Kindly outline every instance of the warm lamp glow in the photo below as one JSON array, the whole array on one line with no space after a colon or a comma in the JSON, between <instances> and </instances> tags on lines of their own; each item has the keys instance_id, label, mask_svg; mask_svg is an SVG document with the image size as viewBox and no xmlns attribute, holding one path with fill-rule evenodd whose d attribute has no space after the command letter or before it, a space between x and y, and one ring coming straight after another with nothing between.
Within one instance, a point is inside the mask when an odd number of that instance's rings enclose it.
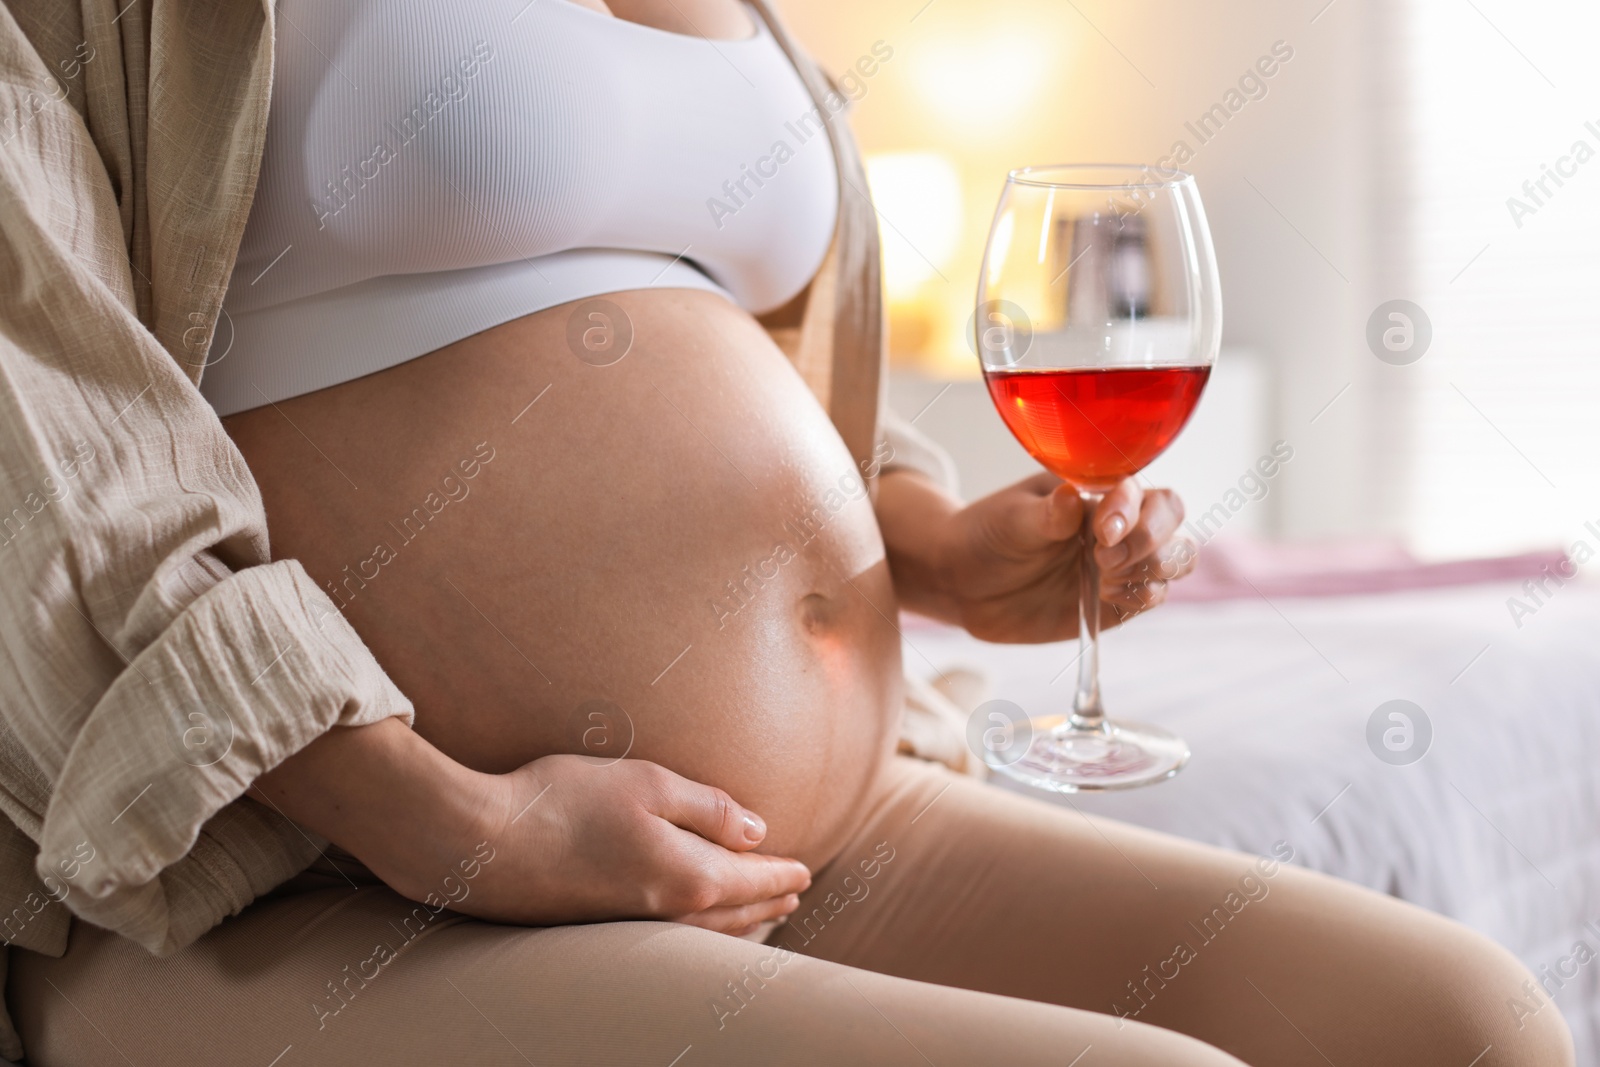
<instances>
[{"instance_id":1,"label":"warm lamp glow","mask_svg":"<svg viewBox=\"0 0 1600 1067\"><path fill-rule=\"evenodd\" d=\"M925 284L952 263L964 224L961 182L954 164L944 155L928 152L875 154L866 160L867 180L880 215L885 284L891 301L914 301Z\"/></svg>"},{"instance_id":2,"label":"warm lamp glow","mask_svg":"<svg viewBox=\"0 0 1600 1067\"><path fill-rule=\"evenodd\" d=\"M1036 27L993 26L971 35L954 35L921 43L912 56L911 72L923 100L938 121L971 133L991 135L1007 121L1037 114L1036 94L1048 69L1052 47Z\"/></svg>"},{"instance_id":3,"label":"warm lamp glow","mask_svg":"<svg viewBox=\"0 0 1600 1067\"><path fill-rule=\"evenodd\" d=\"M990 287L998 284L1000 274L1004 267L1014 233L1015 223L1015 214L1008 210L996 223L993 231L987 282Z\"/></svg>"}]
</instances>

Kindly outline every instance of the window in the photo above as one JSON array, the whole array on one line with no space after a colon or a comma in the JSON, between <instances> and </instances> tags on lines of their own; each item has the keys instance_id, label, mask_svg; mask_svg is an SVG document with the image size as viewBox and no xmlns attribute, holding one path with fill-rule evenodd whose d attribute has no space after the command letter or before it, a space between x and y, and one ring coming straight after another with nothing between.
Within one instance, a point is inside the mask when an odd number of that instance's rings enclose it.
<instances>
[{"instance_id":1,"label":"window","mask_svg":"<svg viewBox=\"0 0 1600 1067\"><path fill-rule=\"evenodd\" d=\"M1377 195L1401 200L1378 212L1404 230L1377 246L1407 259L1414 292L1393 294L1415 300L1432 319L1432 346L1418 363L1386 373L1385 381L1408 391L1410 451L1407 527L1419 551L1432 555L1482 554L1585 540L1600 549L1600 537L1584 530L1586 520L1600 525L1600 107L1593 56L1584 54L1600 36L1600 5L1573 2L1512 4L1498 0L1407 0L1398 28L1402 99L1400 181L1376 186Z\"/></svg>"}]
</instances>

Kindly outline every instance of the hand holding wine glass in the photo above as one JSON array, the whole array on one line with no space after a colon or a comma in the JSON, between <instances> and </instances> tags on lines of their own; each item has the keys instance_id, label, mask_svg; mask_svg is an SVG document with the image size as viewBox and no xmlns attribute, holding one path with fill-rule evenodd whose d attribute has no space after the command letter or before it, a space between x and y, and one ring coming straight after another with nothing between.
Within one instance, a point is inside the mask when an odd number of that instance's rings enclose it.
<instances>
[{"instance_id":1,"label":"hand holding wine glass","mask_svg":"<svg viewBox=\"0 0 1600 1067\"><path fill-rule=\"evenodd\" d=\"M1011 433L1045 468L1073 485L1083 498L1085 548L1095 543L1089 520L1105 493L1155 460L1185 426L1209 378L1220 341L1221 310L1216 265L1204 213L1192 175L1144 166L1068 165L1013 170L1000 199L980 275L975 341L992 398ZM1107 719L1100 702L1097 649L1099 568L1093 550L1080 555L1079 680L1070 716L1036 719L1028 751L996 769L1034 785L1065 792L1132 787L1176 775L1190 756L1187 744L1164 729Z\"/></svg>"}]
</instances>

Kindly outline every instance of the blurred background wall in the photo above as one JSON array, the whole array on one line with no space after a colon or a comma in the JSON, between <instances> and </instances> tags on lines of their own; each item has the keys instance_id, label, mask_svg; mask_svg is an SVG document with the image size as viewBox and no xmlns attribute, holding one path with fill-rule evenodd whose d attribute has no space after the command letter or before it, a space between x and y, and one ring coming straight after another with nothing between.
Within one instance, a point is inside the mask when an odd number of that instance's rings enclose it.
<instances>
[{"instance_id":1,"label":"blurred background wall","mask_svg":"<svg viewBox=\"0 0 1600 1067\"><path fill-rule=\"evenodd\" d=\"M1225 0L1204 4L1138 0L789 0L785 14L825 67L857 98L850 118L865 151L884 238L894 360L891 403L955 451L969 497L1036 470L990 410L965 338L987 226L1007 169L1036 162L1169 160L1198 175L1215 238L1225 297L1224 360L1193 424L1148 475L1183 491L1194 514L1217 502L1249 464L1281 439L1295 451L1264 497L1236 514L1229 529L1285 537L1395 536L1430 558L1600 541L1600 471L1594 456L1600 397L1595 337L1600 334L1600 159L1586 159L1600 149L1600 99L1592 57L1600 6L1561 0ZM1413 347L1380 359L1367 335L1375 314L1382 334L1390 300L1415 303Z\"/></svg>"}]
</instances>

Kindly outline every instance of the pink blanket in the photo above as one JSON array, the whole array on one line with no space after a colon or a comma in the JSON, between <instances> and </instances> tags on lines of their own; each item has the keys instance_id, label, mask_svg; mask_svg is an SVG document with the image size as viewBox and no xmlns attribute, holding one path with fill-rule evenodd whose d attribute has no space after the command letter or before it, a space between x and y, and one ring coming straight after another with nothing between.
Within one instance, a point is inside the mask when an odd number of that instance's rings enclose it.
<instances>
[{"instance_id":1,"label":"pink blanket","mask_svg":"<svg viewBox=\"0 0 1600 1067\"><path fill-rule=\"evenodd\" d=\"M1223 537L1203 546L1194 574L1170 585L1170 601L1205 601L1262 596L1330 596L1377 593L1489 582L1549 578L1552 583L1569 579L1575 574L1566 554L1558 548L1509 556L1425 563L1418 560L1396 541L1384 539L1346 539L1316 542L1275 542L1242 537Z\"/></svg>"}]
</instances>

